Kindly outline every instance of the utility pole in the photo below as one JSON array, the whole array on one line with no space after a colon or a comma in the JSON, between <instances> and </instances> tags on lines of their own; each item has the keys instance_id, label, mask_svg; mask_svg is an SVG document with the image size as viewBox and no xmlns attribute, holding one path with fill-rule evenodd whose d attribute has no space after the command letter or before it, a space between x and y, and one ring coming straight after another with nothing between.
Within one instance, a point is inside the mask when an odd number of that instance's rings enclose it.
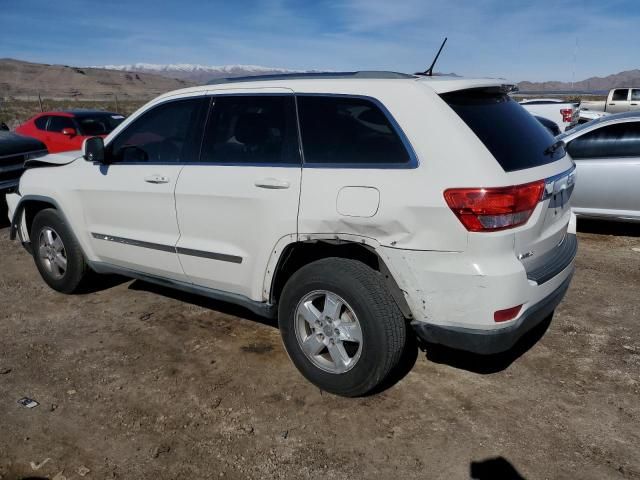
<instances>
[{"instance_id":1,"label":"utility pole","mask_svg":"<svg viewBox=\"0 0 640 480\"><path fill-rule=\"evenodd\" d=\"M38 99L41 112L44 112L41 96L39 91L38 93Z\"/></svg>"},{"instance_id":2,"label":"utility pole","mask_svg":"<svg viewBox=\"0 0 640 480\"><path fill-rule=\"evenodd\" d=\"M573 67L572 76L571 87L571 91L574 91L575 76L576 64L577 60L578 42L578 37L576 34L574 51L573 62Z\"/></svg>"},{"instance_id":3,"label":"utility pole","mask_svg":"<svg viewBox=\"0 0 640 480\"><path fill-rule=\"evenodd\" d=\"M118 103L118 99L117 94L114 93L115 100L115 104L116 108L115 109L116 113L118 113L120 112Z\"/></svg>"}]
</instances>

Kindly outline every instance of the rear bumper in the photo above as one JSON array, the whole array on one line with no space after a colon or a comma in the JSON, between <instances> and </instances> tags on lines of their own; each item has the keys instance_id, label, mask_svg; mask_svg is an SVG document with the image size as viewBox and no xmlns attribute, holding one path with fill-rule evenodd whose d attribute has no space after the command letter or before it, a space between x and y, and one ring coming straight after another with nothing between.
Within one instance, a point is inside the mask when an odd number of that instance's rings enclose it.
<instances>
[{"instance_id":1,"label":"rear bumper","mask_svg":"<svg viewBox=\"0 0 640 480\"><path fill-rule=\"evenodd\" d=\"M562 300L570 284L573 273L573 265L570 274L553 292L527 309L515 322L503 328L486 330L482 329L437 325L423 322L411 322L417 335L424 341L428 343L444 345L453 348L480 354L493 354L506 351L513 347L518 340L526 333L538 325L550 315Z\"/></svg>"}]
</instances>

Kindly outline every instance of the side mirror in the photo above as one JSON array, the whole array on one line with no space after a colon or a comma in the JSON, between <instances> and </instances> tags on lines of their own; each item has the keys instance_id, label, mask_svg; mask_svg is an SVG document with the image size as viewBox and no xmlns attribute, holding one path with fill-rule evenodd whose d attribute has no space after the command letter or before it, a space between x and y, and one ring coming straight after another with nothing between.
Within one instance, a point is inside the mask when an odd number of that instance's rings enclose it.
<instances>
[{"instance_id":1,"label":"side mirror","mask_svg":"<svg viewBox=\"0 0 640 480\"><path fill-rule=\"evenodd\" d=\"M105 151L104 142L101 137L91 137L83 141L82 148L83 157L88 161L92 162L105 163Z\"/></svg>"},{"instance_id":2,"label":"side mirror","mask_svg":"<svg viewBox=\"0 0 640 480\"><path fill-rule=\"evenodd\" d=\"M75 129L73 128L65 128L60 132L64 135L69 137L73 137L77 135L77 133Z\"/></svg>"}]
</instances>

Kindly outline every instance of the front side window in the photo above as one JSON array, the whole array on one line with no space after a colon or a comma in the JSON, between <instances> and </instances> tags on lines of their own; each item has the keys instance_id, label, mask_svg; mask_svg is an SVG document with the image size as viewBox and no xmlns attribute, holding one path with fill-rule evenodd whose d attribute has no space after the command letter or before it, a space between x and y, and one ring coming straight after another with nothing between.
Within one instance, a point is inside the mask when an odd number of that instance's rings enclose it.
<instances>
[{"instance_id":1,"label":"front side window","mask_svg":"<svg viewBox=\"0 0 640 480\"><path fill-rule=\"evenodd\" d=\"M133 163L145 162L158 163L171 163L191 161L197 156L198 145L202 130L203 117L208 105L209 99L200 97L173 101L162 104L146 112L136 119L109 144L107 154L112 162Z\"/></svg>"},{"instance_id":2,"label":"front side window","mask_svg":"<svg viewBox=\"0 0 640 480\"><path fill-rule=\"evenodd\" d=\"M68 128L71 129L75 129L75 125L71 117L55 116L51 116L47 129L48 131L60 133L64 129Z\"/></svg>"},{"instance_id":3,"label":"front side window","mask_svg":"<svg viewBox=\"0 0 640 480\"><path fill-rule=\"evenodd\" d=\"M632 89L631 98L632 101L640 101L640 89Z\"/></svg>"},{"instance_id":4,"label":"front side window","mask_svg":"<svg viewBox=\"0 0 640 480\"><path fill-rule=\"evenodd\" d=\"M207 124L201 154L200 161L206 163L231 164L264 164L275 165L300 164L295 113L295 103L292 95L242 95L240 96L224 96L214 97L213 104Z\"/></svg>"},{"instance_id":5,"label":"front side window","mask_svg":"<svg viewBox=\"0 0 640 480\"><path fill-rule=\"evenodd\" d=\"M371 100L362 98L345 96L299 95L298 100L298 108L305 164L326 165L338 165L343 164L376 166L409 164L410 156L398 133L385 113Z\"/></svg>"},{"instance_id":6,"label":"front side window","mask_svg":"<svg viewBox=\"0 0 640 480\"><path fill-rule=\"evenodd\" d=\"M571 141L568 147L568 151L574 159L636 157L640 157L640 122L626 122L602 127L587 133Z\"/></svg>"},{"instance_id":7,"label":"front side window","mask_svg":"<svg viewBox=\"0 0 640 480\"><path fill-rule=\"evenodd\" d=\"M612 96L612 101L626 101L628 97L628 89L615 89Z\"/></svg>"}]
</instances>

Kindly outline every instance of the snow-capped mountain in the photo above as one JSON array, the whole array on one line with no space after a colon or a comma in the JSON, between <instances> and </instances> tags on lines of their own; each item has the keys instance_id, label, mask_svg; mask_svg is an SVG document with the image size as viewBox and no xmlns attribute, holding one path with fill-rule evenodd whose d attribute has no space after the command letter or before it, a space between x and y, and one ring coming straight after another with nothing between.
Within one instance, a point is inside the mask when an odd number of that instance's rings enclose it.
<instances>
[{"instance_id":1,"label":"snow-capped mountain","mask_svg":"<svg viewBox=\"0 0 640 480\"><path fill-rule=\"evenodd\" d=\"M259 66L255 65L231 65L215 66L196 64L162 64L137 63L125 65L112 65L96 66L90 67L112 70L148 73L153 73L167 77L195 82L205 83L211 79L219 78L285 73L296 73L303 72L303 70L295 70L283 68Z\"/></svg>"}]
</instances>

